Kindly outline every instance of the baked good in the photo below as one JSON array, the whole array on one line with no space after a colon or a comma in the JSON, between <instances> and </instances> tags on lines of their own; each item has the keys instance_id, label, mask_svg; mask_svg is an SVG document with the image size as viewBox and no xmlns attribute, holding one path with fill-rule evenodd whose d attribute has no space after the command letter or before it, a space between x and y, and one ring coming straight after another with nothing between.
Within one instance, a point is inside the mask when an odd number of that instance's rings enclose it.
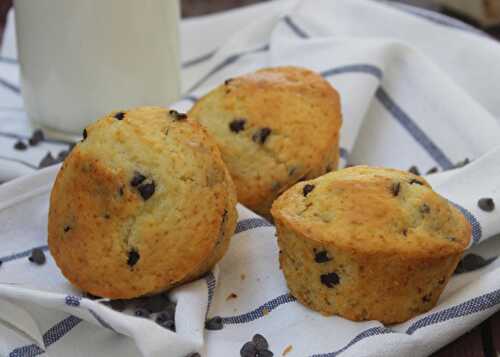
<instances>
[{"instance_id":1,"label":"baked good","mask_svg":"<svg viewBox=\"0 0 500 357\"><path fill-rule=\"evenodd\" d=\"M339 132L341 125L340 101L337 91L319 75L309 70L295 67L277 67L264 69L253 73L227 80L221 85L199 100L189 112L189 116L201 123L215 137L225 162L235 183L239 202L266 218L270 218L271 203L284 191L298 181L316 177L337 168L339 152Z\"/></svg>"},{"instance_id":2,"label":"baked good","mask_svg":"<svg viewBox=\"0 0 500 357\"><path fill-rule=\"evenodd\" d=\"M326 315L336 314L354 320L378 320L387 324L402 322L435 306L439 297L470 241L471 227L463 215L445 199L434 192L423 178L410 173L397 170L357 166L328 174L314 180L299 183L287 191L274 202L272 212L277 228L280 251L280 265L292 294L303 304Z\"/></svg>"},{"instance_id":3,"label":"baked good","mask_svg":"<svg viewBox=\"0 0 500 357\"><path fill-rule=\"evenodd\" d=\"M110 298L132 298L165 290L203 275L224 255L235 228L237 218L235 188L214 141L199 124L183 114L157 107L142 107L126 111L112 113L84 129L84 140L74 148L61 167L51 193L48 228L48 240L50 251L60 269L70 282L79 288L94 295Z\"/></svg>"}]
</instances>

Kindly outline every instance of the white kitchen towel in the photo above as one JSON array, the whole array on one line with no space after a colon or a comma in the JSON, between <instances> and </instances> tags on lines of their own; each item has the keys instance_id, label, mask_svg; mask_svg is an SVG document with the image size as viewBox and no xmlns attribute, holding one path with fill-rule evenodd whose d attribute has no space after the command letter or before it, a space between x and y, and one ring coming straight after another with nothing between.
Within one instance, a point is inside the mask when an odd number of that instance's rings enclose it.
<instances>
[{"instance_id":1,"label":"white kitchen towel","mask_svg":"<svg viewBox=\"0 0 500 357\"><path fill-rule=\"evenodd\" d=\"M47 264L39 266L27 261L33 247L46 251L46 224L49 192L57 167L48 168L33 175L40 160L50 150L54 156L70 144L53 138L21 152L12 148L17 140L27 140L32 130L23 111L19 89L12 25L8 29L6 47L0 60L0 181L31 173L0 186L0 338L0 355L15 356L134 356L141 355L182 357L197 350L204 356L238 356L240 347L256 333L265 335L276 357L291 345L288 357L319 356L425 356L461 335L500 309L500 259L500 240L494 238L500 231L498 212L482 212L477 205L478 198L491 197L500 203L500 140L500 101L500 47L497 42L463 24L426 11L365 0L281 0L226 13L183 21L182 26L184 99L174 106L186 111L195 100L225 79L263 67L289 64L309 67L319 72L337 88L341 94L344 122L341 134L341 163L381 165L405 169L416 164L423 173L435 166L442 172L427 177L436 190L458 206L473 225L473 243L435 309L402 324L385 326L376 321L357 323L338 317L325 317L303 307L290 295L278 266L275 228L240 205L238 227L227 255L213 272L200 280L177 289L170 296L176 303L176 333L160 326L153 319L131 316L136 311L117 312L101 302L88 299L69 285L56 268L49 254ZM223 329L214 331L204 330L205 317L222 316ZM454 169L454 164L467 158L473 161L467 166Z\"/></svg>"}]
</instances>

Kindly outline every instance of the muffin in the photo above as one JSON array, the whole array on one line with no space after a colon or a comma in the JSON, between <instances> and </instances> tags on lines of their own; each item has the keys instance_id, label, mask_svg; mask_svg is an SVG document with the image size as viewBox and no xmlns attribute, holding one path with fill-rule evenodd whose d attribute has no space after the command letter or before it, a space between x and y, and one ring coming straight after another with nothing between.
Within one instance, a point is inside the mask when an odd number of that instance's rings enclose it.
<instances>
[{"instance_id":1,"label":"muffin","mask_svg":"<svg viewBox=\"0 0 500 357\"><path fill-rule=\"evenodd\" d=\"M297 184L287 191L274 202L272 212L276 225L280 250L280 265L292 294L303 304L325 315L337 314L352 320L378 320L386 324L401 322L433 308L470 241L471 227L463 215L445 199L437 194L422 177L396 170L358 166L328 174L316 179Z\"/></svg>"},{"instance_id":2,"label":"muffin","mask_svg":"<svg viewBox=\"0 0 500 357\"><path fill-rule=\"evenodd\" d=\"M132 298L167 290L179 284L196 279L211 269L226 251L237 220L235 188L214 141L197 122L180 113L157 107L142 107L127 111L112 113L84 129L82 142L76 145L61 167L51 193L48 227L48 240L50 251L58 266L67 279L77 287L94 295L110 298Z\"/></svg>"},{"instance_id":3,"label":"muffin","mask_svg":"<svg viewBox=\"0 0 500 357\"><path fill-rule=\"evenodd\" d=\"M309 70L295 67L266 68L256 72L228 80L199 100L189 112L189 116L205 126L216 141L235 184L239 202L261 215L269 219L272 202L284 191L299 181L316 177L337 168L339 156L339 131L342 123L339 96L335 89L319 75Z\"/></svg>"}]
</instances>

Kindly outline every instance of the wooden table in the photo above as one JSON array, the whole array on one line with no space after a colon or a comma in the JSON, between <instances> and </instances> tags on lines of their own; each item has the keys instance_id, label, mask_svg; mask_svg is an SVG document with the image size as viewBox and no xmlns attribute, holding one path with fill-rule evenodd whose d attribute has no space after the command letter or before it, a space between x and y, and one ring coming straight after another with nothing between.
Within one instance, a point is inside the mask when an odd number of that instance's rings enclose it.
<instances>
[{"instance_id":1,"label":"wooden table","mask_svg":"<svg viewBox=\"0 0 500 357\"><path fill-rule=\"evenodd\" d=\"M500 357L500 312L495 315L463 336L443 348L434 354L433 357ZM201 15L264 1L266 0L181 0L182 4L182 14L184 17ZM421 5L425 7L435 9L432 0L406 0L401 2L403 2L415 5ZM500 31L493 29L492 35L500 39Z\"/></svg>"}]
</instances>

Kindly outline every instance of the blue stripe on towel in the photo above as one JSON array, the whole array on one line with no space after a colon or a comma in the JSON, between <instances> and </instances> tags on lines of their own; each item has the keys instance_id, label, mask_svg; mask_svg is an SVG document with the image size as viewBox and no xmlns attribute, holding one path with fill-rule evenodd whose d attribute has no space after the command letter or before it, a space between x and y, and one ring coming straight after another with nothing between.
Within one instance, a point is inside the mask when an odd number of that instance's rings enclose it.
<instances>
[{"instance_id":1,"label":"blue stripe on towel","mask_svg":"<svg viewBox=\"0 0 500 357\"><path fill-rule=\"evenodd\" d=\"M5 157L7 156L0 155L0 159L3 160L14 162L20 164L21 164L32 169L37 170L38 168L38 167L26 161L20 159L9 157Z\"/></svg>"},{"instance_id":2,"label":"blue stripe on towel","mask_svg":"<svg viewBox=\"0 0 500 357\"><path fill-rule=\"evenodd\" d=\"M291 18L291 17L287 15L283 19L284 21L295 34L300 37L305 39L311 37L305 32L298 26L296 24Z\"/></svg>"},{"instance_id":3,"label":"blue stripe on towel","mask_svg":"<svg viewBox=\"0 0 500 357\"><path fill-rule=\"evenodd\" d=\"M351 65L347 65L338 67L323 71L320 74L325 78L330 76L347 73L363 73L372 75L378 79L378 80L382 80L383 75L383 71L379 67L369 64L353 64Z\"/></svg>"},{"instance_id":4,"label":"blue stripe on towel","mask_svg":"<svg viewBox=\"0 0 500 357\"><path fill-rule=\"evenodd\" d=\"M40 249L44 251L48 251L48 246L46 245L40 245L42 246L37 246L21 252L2 257L0 257L0 261L3 263L7 262L26 257L30 256L34 248L35 249Z\"/></svg>"},{"instance_id":5,"label":"blue stripe on towel","mask_svg":"<svg viewBox=\"0 0 500 357\"><path fill-rule=\"evenodd\" d=\"M262 218L248 218L250 219L245 219L238 222L235 230L235 234L250 230L261 227L272 227L273 225L266 220Z\"/></svg>"},{"instance_id":6,"label":"blue stripe on towel","mask_svg":"<svg viewBox=\"0 0 500 357\"><path fill-rule=\"evenodd\" d=\"M16 85L2 78L0 78L0 85L8 89L12 92L16 94L20 94L21 92L20 88Z\"/></svg>"},{"instance_id":7,"label":"blue stripe on towel","mask_svg":"<svg viewBox=\"0 0 500 357\"><path fill-rule=\"evenodd\" d=\"M195 58L188 60L182 63L182 68L188 68L195 65L199 64L206 61L210 59L216 54L217 50L214 50L210 52L199 56Z\"/></svg>"}]
</instances>

